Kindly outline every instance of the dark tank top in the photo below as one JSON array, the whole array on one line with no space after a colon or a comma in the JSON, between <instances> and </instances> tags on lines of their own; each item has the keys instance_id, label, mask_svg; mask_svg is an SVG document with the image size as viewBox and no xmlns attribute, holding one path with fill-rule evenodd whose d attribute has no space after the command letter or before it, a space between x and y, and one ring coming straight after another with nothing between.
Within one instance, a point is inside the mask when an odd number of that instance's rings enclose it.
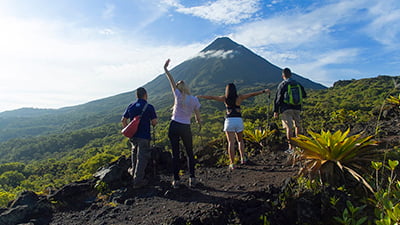
<instances>
[{"instance_id":1,"label":"dark tank top","mask_svg":"<svg viewBox=\"0 0 400 225\"><path fill-rule=\"evenodd\" d=\"M227 113L226 117L228 118L231 117L241 117L240 106L235 105L237 104L232 105L228 105L226 101L225 101Z\"/></svg>"}]
</instances>

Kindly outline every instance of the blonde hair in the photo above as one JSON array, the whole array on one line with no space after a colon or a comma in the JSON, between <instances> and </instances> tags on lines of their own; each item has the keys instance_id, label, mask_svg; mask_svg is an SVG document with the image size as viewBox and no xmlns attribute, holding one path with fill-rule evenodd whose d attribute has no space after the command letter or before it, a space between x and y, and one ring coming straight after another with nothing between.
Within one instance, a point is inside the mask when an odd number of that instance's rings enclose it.
<instances>
[{"instance_id":1,"label":"blonde hair","mask_svg":"<svg viewBox=\"0 0 400 225\"><path fill-rule=\"evenodd\" d=\"M185 83L184 81L178 81L176 84L176 88L180 91L182 95L181 99L178 99L183 106L185 105L186 96L191 95L190 91L188 87ZM176 103L175 102L174 107L176 107Z\"/></svg>"},{"instance_id":2,"label":"blonde hair","mask_svg":"<svg viewBox=\"0 0 400 225\"><path fill-rule=\"evenodd\" d=\"M184 95L191 95L189 87L188 87L184 81L178 81L176 85L177 89Z\"/></svg>"}]
</instances>

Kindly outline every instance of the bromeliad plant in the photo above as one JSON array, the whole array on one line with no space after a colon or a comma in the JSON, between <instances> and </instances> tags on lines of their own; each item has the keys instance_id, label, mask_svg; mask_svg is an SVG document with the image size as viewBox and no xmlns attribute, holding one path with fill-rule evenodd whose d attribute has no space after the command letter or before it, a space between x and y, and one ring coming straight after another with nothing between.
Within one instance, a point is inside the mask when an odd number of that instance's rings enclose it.
<instances>
[{"instance_id":1,"label":"bromeliad plant","mask_svg":"<svg viewBox=\"0 0 400 225\"><path fill-rule=\"evenodd\" d=\"M254 129L254 131L246 130L244 130L244 139L245 139L251 142L258 144L261 148L264 147L263 142L264 140L273 135L276 131L276 130L255 129Z\"/></svg>"},{"instance_id":2,"label":"bromeliad plant","mask_svg":"<svg viewBox=\"0 0 400 225\"><path fill-rule=\"evenodd\" d=\"M335 182L338 182L337 177L345 177L345 172L347 172L358 181L363 183L370 191L373 191L371 187L360 174L360 171L367 168L371 161L376 160L381 153L380 151L370 148L379 142L372 140L372 136L363 137L359 134L351 136L348 136L350 129L346 130L348 131L343 132L339 130L334 133L322 131L320 134L308 130L309 137L302 135L291 139L295 145L301 149L298 153L298 158L304 163L300 170L300 174L314 176L319 174L322 182L326 182L332 185L336 185Z\"/></svg>"},{"instance_id":3,"label":"bromeliad plant","mask_svg":"<svg viewBox=\"0 0 400 225\"><path fill-rule=\"evenodd\" d=\"M387 102L395 106L396 108L396 105L399 109L400 107L400 93L398 98L393 96L389 96L386 100Z\"/></svg>"}]
</instances>

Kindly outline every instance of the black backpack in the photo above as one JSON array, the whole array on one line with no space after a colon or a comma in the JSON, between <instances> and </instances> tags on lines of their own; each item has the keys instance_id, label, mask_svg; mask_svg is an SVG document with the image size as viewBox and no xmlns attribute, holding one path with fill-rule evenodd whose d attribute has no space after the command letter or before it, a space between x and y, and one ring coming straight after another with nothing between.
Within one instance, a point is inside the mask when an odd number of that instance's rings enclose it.
<instances>
[{"instance_id":1,"label":"black backpack","mask_svg":"<svg viewBox=\"0 0 400 225\"><path fill-rule=\"evenodd\" d=\"M284 103L292 105L301 105L303 100L303 94L301 85L297 83L288 83L287 86L287 90L285 91L284 98Z\"/></svg>"}]
</instances>

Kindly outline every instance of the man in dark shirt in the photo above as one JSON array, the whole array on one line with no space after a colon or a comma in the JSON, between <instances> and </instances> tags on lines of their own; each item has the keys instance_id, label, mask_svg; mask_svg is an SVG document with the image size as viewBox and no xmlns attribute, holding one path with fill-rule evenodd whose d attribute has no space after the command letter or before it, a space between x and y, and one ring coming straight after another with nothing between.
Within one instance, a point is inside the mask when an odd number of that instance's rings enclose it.
<instances>
[{"instance_id":1,"label":"man in dark shirt","mask_svg":"<svg viewBox=\"0 0 400 225\"><path fill-rule=\"evenodd\" d=\"M150 141L151 139L151 129L150 125L155 126L157 123L157 116L154 107L150 104L147 103L147 94L146 90L142 86L136 90L137 101L129 105L125 111L121 120L122 126L125 127L127 126L129 120L131 120L136 116L142 114L140 122L137 131L134 135L130 140L132 147L131 159L132 161L132 172L134 183L134 188L139 188L144 186L149 182L144 178L145 174L145 169L151 157Z\"/></svg>"},{"instance_id":2,"label":"man in dark shirt","mask_svg":"<svg viewBox=\"0 0 400 225\"><path fill-rule=\"evenodd\" d=\"M300 113L302 104L292 104L287 101L288 95L288 85L300 85L300 93L301 97L304 98L306 97L306 93L303 86L301 86L297 81L292 78L292 74L289 68L285 68L282 72L282 76L283 80L278 86L274 102L274 117L278 118L280 113L282 114L281 118L283 126L286 130L286 136L288 140L288 148L285 152L289 153L293 153L293 148L291 143L290 138L293 137L293 132L296 136L302 132L301 120Z\"/></svg>"}]
</instances>

